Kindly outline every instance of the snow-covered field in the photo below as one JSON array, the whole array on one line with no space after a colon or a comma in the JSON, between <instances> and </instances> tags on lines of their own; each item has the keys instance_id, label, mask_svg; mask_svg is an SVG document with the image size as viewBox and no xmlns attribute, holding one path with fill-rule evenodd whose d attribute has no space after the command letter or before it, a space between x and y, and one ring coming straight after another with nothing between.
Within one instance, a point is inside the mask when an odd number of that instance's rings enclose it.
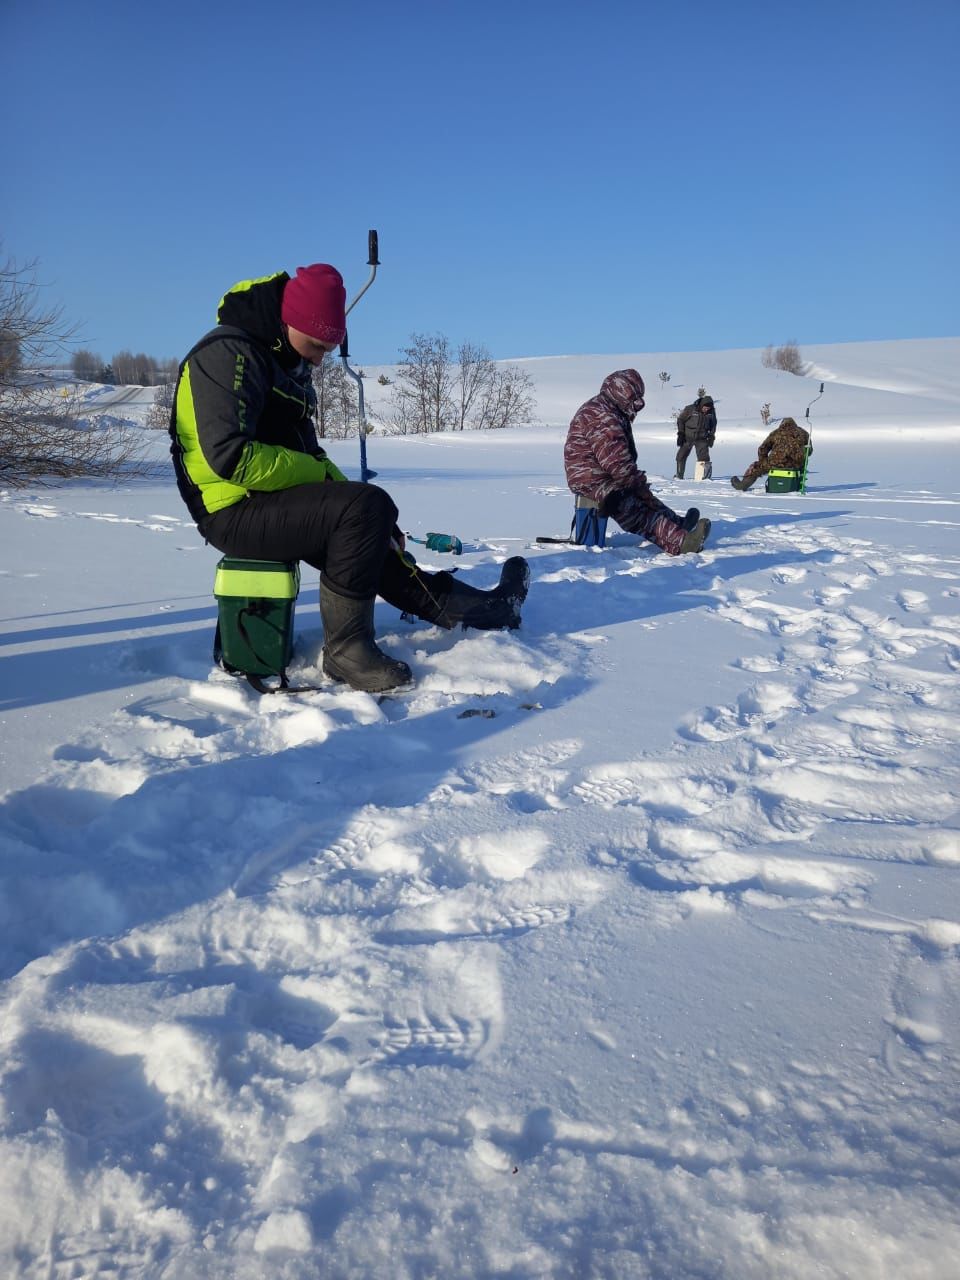
<instances>
[{"instance_id":1,"label":"snow-covered field","mask_svg":"<svg viewBox=\"0 0 960 1280\"><path fill-rule=\"evenodd\" d=\"M420 684L395 701L335 690L264 699L210 666L215 552L201 543L178 499L159 436L154 476L115 487L91 484L0 493L0 1272L4 1277L258 1280L263 1277L622 1277L952 1279L960 1266L960 800L960 339L810 347L810 379L762 369L757 351L531 359L543 425L504 433L369 440L370 459L413 535L453 531L464 541L461 573L485 587L507 554L528 554L534 579L519 633L445 633L378 606L380 643L412 664ZM715 523L704 553L673 560L617 531L604 551L535 544L537 533L565 534L571 514L560 457L565 422L608 372L632 363L646 376L650 396L636 427L641 463L672 506L698 505ZM824 379L806 496L731 490L763 435L758 406L801 419ZM714 483L674 481L671 411L692 400L701 381L719 401ZM298 680L321 682L316 581L307 572L298 612ZM356 440L331 450L356 475Z\"/></svg>"}]
</instances>

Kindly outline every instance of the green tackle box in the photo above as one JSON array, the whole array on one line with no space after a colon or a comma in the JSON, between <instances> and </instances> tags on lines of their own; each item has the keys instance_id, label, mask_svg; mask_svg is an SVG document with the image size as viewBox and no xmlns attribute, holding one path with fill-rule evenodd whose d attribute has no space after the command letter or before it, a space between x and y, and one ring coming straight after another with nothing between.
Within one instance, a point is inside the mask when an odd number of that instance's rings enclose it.
<instances>
[{"instance_id":1,"label":"green tackle box","mask_svg":"<svg viewBox=\"0 0 960 1280\"><path fill-rule=\"evenodd\" d=\"M786 493L799 491L801 487L801 474L799 470L793 469L773 469L767 474L766 485L766 493Z\"/></svg>"},{"instance_id":2,"label":"green tackle box","mask_svg":"<svg viewBox=\"0 0 960 1280\"><path fill-rule=\"evenodd\" d=\"M217 564L214 593L218 603L218 625L213 658L228 671L255 676L283 676L293 651L295 604L300 584L300 563L236 558L225 556Z\"/></svg>"}]
</instances>

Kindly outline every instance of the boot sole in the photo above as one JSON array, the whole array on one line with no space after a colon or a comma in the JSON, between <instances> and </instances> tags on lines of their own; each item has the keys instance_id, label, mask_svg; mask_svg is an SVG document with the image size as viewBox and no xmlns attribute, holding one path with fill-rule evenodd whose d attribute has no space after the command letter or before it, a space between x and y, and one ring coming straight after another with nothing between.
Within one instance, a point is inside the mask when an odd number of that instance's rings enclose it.
<instances>
[{"instance_id":1,"label":"boot sole","mask_svg":"<svg viewBox=\"0 0 960 1280\"><path fill-rule=\"evenodd\" d=\"M343 684L354 690L374 694L406 690L414 687L415 681L412 672L400 680L395 682L374 679L357 683L339 672L324 658L322 662L322 670L325 675L338 684Z\"/></svg>"}]
</instances>

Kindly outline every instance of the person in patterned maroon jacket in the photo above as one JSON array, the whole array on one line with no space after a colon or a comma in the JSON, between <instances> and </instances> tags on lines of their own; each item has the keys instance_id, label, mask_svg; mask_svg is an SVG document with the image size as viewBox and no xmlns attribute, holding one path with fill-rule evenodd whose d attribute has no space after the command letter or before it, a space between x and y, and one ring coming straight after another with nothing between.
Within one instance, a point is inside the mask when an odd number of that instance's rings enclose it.
<instances>
[{"instance_id":1,"label":"person in patterned maroon jacket","mask_svg":"<svg viewBox=\"0 0 960 1280\"><path fill-rule=\"evenodd\" d=\"M645 404L643 377L633 368L613 372L604 379L600 392L580 407L571 421L564 447L564 461L567 484L574 493L597 501L600 515L610 517L626 531L640 534L671 555L701 551L712 524L694 511L681 518L654 495L648 484L646 474L636 466L638 456L631 423Z\"/></svg>"}]
</instances>

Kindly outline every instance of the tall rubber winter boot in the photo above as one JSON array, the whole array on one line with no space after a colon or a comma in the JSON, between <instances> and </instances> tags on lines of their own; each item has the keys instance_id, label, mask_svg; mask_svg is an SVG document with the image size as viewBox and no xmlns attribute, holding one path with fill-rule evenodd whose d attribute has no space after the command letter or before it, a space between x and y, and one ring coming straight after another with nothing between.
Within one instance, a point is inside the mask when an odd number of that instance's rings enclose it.
<instances>
[{"instance_id":1,"label":"tall rubber winter boot","mask_svg":"<svg viewBox=\"0 0 960 1280\"><path fill-rule=\"evenodd\" d=\"M321 579L320 588L320 610L324 633L322 670L334 679L349 684L352 688L372 693L383 692L412 682L412 672L406 663L390 658L375 645L374 614L374 598L358 600L335 594Z\"/></svg>"},{"instance_id":2,"label":"tall rubber winter boot","mask_svg":"<svg viewBox=\"0 0 960 1280\"><path fill-rule=\"evenodd\" d=\"M496 588L486 591L473 587L457 578L451 577L449 586L445 592L435 593L439 608L437 615L429 620L449 629L459 625L481 629L517 629L521 622L521 609L529 589L530 574L528 562L522 557L516 556L507 560L502 567L500 580Z\"/></svg>"},{"instance_id":3,"label":"tall rubber winter boot","mask_svg":"<svg viewBox=\"0 0 960 1280\"><path fill-rule=\"evenodd\" d=\"M529 566L523 557L512 557L503 564L499 585L489 591L473 587L447 571L433 573L388 557L379 586L379 594L404 613L449 629L461 624L481 629L514 629L520 625L520 611L529 586Z\"/></svg>"}]
</instances>

